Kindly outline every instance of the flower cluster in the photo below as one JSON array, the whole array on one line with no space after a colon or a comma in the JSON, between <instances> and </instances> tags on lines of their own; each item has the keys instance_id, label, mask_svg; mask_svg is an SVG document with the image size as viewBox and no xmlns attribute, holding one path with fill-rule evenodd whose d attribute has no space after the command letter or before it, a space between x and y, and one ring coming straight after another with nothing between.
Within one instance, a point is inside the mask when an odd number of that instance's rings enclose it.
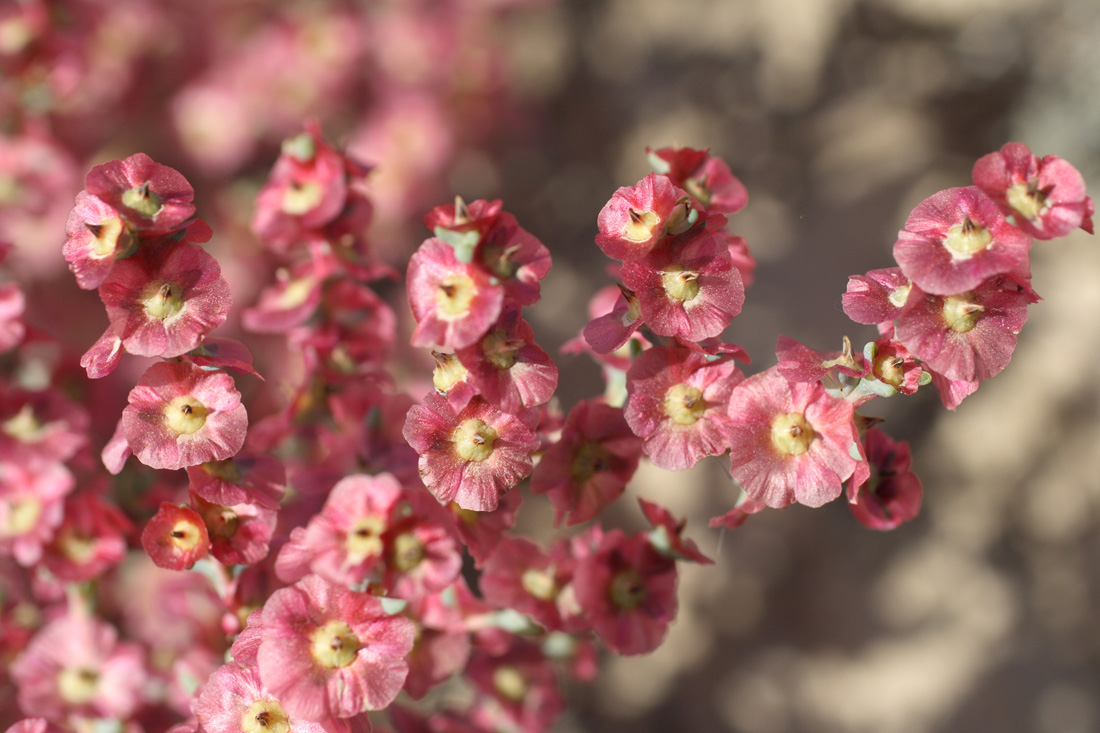
<instances>
[{"instance_id":1,"label":"flower cluster","mask_svg":"<svg viewBox=\"0 0 1100 733\"><path fill-rule=\"evenodd\" d=\"M605 370L604 392L562 410L554 399L559 369L522 314L537 301L552 262L549 250L495 199L439 205L423 218L431 235L411 257L406 276L412 346L430 350L436 365L429 384L399 359L398 317L385 296L395 272L378 261L368 231L375 215L370 166L325 139L315 120L287 138L257 199L251 229L275 271L242 314L241 324L295 357L274 367L284 394L241 395L230 373L260 377L243 342L211 335L231 312L230 290L206 244L214 232L195 215L193 188L181 174L141 154L93 167L69 217L62 253L81 288L98 291L110 325L83 357L81 380L105 383L126 354L158 359L137 378L112 436L97 428L105 402L77 405L54 376L46 386L0 381L0 656L14 661L0 679L26 717L9 731L111 730L364 732L380 710L393 730L544 731L565 709L564 683L597 675L600 648L622 655L648 654L662 644L676 615L679 563L711 564L670 510L640 497L635 528L614 525L609 511L644 461L673 472L722 455L741 493L736 505L710 524L733 529L767 507L820 506L845 494L856 520L873 529L892 529L917 515L922 497L909 452L858 411L867 401L934 385L949 409L1006 366L1035 295L1028 265L1030 242L1092 227L1093 204L1070 164L1014 143L977 161L973 186L939 192L913 210L893 249L898 266L852 277L842 303L852 320L877 327L877 337L858 352L846 336L839 351L823 352L779 335L775 365L746 377L744 349L721 338L742 307L755 262L728 219L748 203L747 191L725 162L706 151L679 147L649 151L655 173L615 192L598 216L596 241L620 282L593 297L590 321L565 351L589 353ZM0 283L0 352L21 352L31 337L19 284ZM515 528L524 501L549 501L556 523L578 529L536 543Z\"/></svg>"}]
</instances>

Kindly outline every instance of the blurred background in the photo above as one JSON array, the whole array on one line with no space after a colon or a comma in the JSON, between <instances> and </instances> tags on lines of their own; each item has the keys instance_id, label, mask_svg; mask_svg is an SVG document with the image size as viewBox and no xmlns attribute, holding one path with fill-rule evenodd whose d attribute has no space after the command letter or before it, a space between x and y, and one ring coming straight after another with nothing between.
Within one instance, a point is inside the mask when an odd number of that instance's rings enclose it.
<instances>
[{"instance_id":1,"label":"blurred background","mask_svg":"<svg viewBox=\"0 0 1100 733\"><path fill-rule=\"evenodd\" d=\"M550 353L582 328L589 294L612 281L594 241L597 214L616 187L632 184L648 172L644 149L675 144L711 148L749 188L749 205L731 220L760 263L743 312L726 335L749 350L755 371L772 365L780 332L822 350L874 339L873 329L848 322L839 305L849 275L892 265L891 247L912 206L941 188L968 184L974 160L1012 140L1068 159L1100 193L1100 3L1087 0L487 0L418 1L105 0L30 2L6 0L0 13L0 236L18 246L7 266L30 292L29 318L83 350L107 324L94 293L77 291L58 254L67 212L89 166L141 150L189 177L239 306L251 305L272 266L248 230L253 200L285 138L316 117L327 137L375 165L372 246L398 269L426 233L418 221L427 209L454 197L496 197L553 252L554 267L529 318ZM1087 732L1100 730L1100 440L1100 251L1092 237L1081 233L1033 248L1034 288L1041 294L1010 367L949 414L932 391L868 406L894 437L910 441L926 495L921 517L888 534L859 526L843 504L758 514L736 531L709 530L705 520L728 510L736 496L717 458L675 477L653 467L640 472L629 490L689 517L688 532L717 563L682 569L679 615L663 648L643 658L609 658L597 683L572 689L559 731L735 731L749 733ZM584 357L561 357L563 408L602 390L598 369ZM631 498L615 506L623 526L641 526ZM548 522L549 508L527 501L525 523Z\"/></svg>"}]
</instances>

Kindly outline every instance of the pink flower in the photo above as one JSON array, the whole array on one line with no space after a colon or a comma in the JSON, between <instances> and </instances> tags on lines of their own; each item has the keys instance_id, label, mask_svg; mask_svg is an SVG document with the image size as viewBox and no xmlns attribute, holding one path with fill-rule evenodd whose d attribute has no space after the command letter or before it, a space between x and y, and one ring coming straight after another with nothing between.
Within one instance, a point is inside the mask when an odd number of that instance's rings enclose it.
<instances>
[{"instance_id":1,"label":"pink flower","mask_svg":"<svg viewBox=\"0 0 1100 733\"><path fill-rule=\"evenodd\" d=\"M851 402L830 396L819 383L788 382L774 367L743 381L735 388L729 401L729 415L736 427L731 432L731 474L751 500L777 508L796 502L816 507L834 499L841 493L842 483L854 473L858 463L849 451L856 450L858 439Z\"/></svg>"},{"instance_id":2,"label":"pink flower","mask_svg":"<svg viewBox=\"0 0 1100 733\"><path fill-rule=\"evenodd\" d=\"M686 525L686 520L676 520L668 510L658 504L639 498L639 503L644 515L653 528L649 535L651 544L663 555L675 560L684 560L704 564L713 564L713 561L702 554L693 540L680 536Z\"/></svg>"},{"instance_id":3,"label":"pink flower","mask_svg":"<svg viewBox=\"0 0 1100 733\"><path fill-rule=\"evenodd\" d=\"M644 654L657 648L663 640L677 609L676 588L677 572L675 562L659 555L644 533L627 537L619 530L611 530L604 535L590 554L580 557L574 576L576 597L586 617L603 642L615 652L626 655Z\"/></svg>"},{"instance_id":4,"label":"pink flower","mask_svg":"<svg viewBox=\"0 0 1100 733\"><path fill-rule=\"evenodd\" d=\"M567 416L559 440L547 448L532 474L531 491L537 494L547 494L555 510L555 524L567 517L566 525L573 525L590 520L604 507L620 496L637 468L642 450L642 440L632 432L621 409L593 400L579 402Z\"/></svg>"},{"instance_id":5,"label":"pink flower","mask_svg":"<svg viewBox=\"0 0 1100 733\"><path fill-rule=\"evenodd\" d=\"M192 703L192 711L204 731L245 731L249 733L261 733L265 731L293 731L297 733L350 733L353 729L358 733L370 730L369 723L361 720L355 728L346 720L329 717L316 722L289 714L277 698L267 691L255 666L230 663L222 666L212 675L200 694Z\"/></svg>"},{"instance_id":6,"label":"pink flower","mask_svg":"<svg viewBox=\"0 0 1100 733\"><path fill-rule=\"evenodd\" d=\"M871 469L871 478L857 487L848 482L849 509L860 523L869 528L879 530L891 530L916 517L921 505L922 487L918 478L911 470L911 457L908 443L896 442L878 428L870 428L865 435L865 447Z\"/></svg>"},{"instance_id":7,"label":"pink flower","mask_svg":"<svg viewBox=\"0 0 1100 733\"><path fill-rule=\"evenodd\" d=\"M894 320L901 312L910 297L911 283L898 267L870 271L864 275L850 275L846 293L841 296L842 306L849 318L858 323L876 325Z\"/></svg>"},{"instance_id":8,"label":"pink flower","mask_svg":"<svg viewBox=\"0 0 1100 733\"><path fill-rule=\"evenodd\" d=\"M153 468L172 470L233 457L242 447L247 429L247 413L231 377L225 373L208 371L187 362L161 362L150 367L129 394L128 405L123 411L122 422L125 437L138 460Z\"/></svg>"},{"instance_id":9,"label":"pink flower","mask_svg":"<svg viewBox=\"0 0 1100 733\"><path fill-rule=\"evenodd\" d=\"M276 526L277 514L275 510L252 503L242 503L231 505L222 505L209 502L192 492L189 499L205 524L211 543L210 551L219 562L229 566L259 563L267 556L272 535Z\"/></svg>"},{"instance_id":10,"label":"pink flower","mask_svg":"<svg viewBox=\"0 0 1100 733\"><path fill-rule=\"evenodd\" d=\"M456 414L444 397L430 392L421 404L410 409L405 424L404 435L409 444L420 454L419 467L424 484L441 503L456 501L462 508L477 511L490 511L496 508L501 494L509 490L530 473L532 468L531 454L539 447L540 441L532 429L521 417L500 411L478 396Z\"/></svg>"},{"instance_id":11,"label":"pink flower","mask_svg":"<svg viewBox=\"0 0 1100 733\"><path fill-rule=\"evenodd\" d=\"M477 726L476 730L539 732L549 730L565 709L565 702L553 667L541 649L534 643L517 639L504 654L497 656L480 653L474 655L467 669L468 679L489 698L467 714L468 720Z\"/></svg>"},{"instance_id":12,"label":"pink flower","mask_svg":"<svg viewBox=\"0 0 1100 733\"><path fill-rule=\"evenodd\" d=\"M1028 271L1028 254L1031 243L1030 237L1008 223L997 207L996 203L975 186L944 190L926 199L912 211L894 246L894 255L904 275L925 292L941 295L951 295L971 290L992 276L1009 273L1025 276Z\"/></svg>"},{"instance_id":13,"label":"pink flower","mask_svg":"<svg viewBox=\"0 0 1100 733\"><path fill-rule=\"evenodd\" d=\"M194 212L195 208L192 202L194 195L192 187L178 171L155 162L144 153L137 153L123 160L116 160L94 167L88 174L85 180L87 191L115 209L127 222L129 227L145 236L165 234L177 230Z\"/></svg>"},{"instance_id":14,"label":"pink flower","mask_svg":"<svg viewBox=\"0 0 1100 733\"><path fill-rule=\"evenodd\" d=\"M704 457L723 453L729 445L729 432L733 427L727 407L732 390L744 378L729 356L711 361L705 354L682 348L653 347L637 357L627 374L628 398L624 409L626 421L635 434L644 439L643 451L657 466L670 470L683 470L693 466Z\"/></svg>"},{"instance_id":15,"label":"pink flower","mask_svg":"<svg viewBox=\"0 0 1100 733\"><path fill-rule=\"evenodd\" d=\"M262 684L281 702L288 714L315 721L333 717L344 718L389 706L400 690L408 672L406 657L414 645L414 628L407 618L388 615L376 597L343 589L311 574L292 586L274 592L264 606L262 640L257 654Z\"/></svg>"},{"instance_id":16,"label":"pink flower","mask_svg":"<svg viewBox=\"0 0 1100 733\"><path fill-rule=\"evenodd\" d=\"M537 544L522 538L505 538L484 566L479 584L486 601L498 608L510 608L530 616L547 630L573 630L566 628L567 617L559 603L563 590L571 583L576 562L570 554L566 544L559 544L549 552L544 552Z\"/></svg>"},{"instance_id":17,"label":"pink flower","mask_svg":"<svg viewBox=\"0 0 1100 733\"><path fill-rule=\"evenodd\" d=\"M57 530L43 558L45 566L59 579L69 582L81 582L93 580L121 562L127 551L127 536L133 529L131 522L115 505L104 500L95 490L84 490L68 497L65 504L64 520Z\"/></svg>"},{"instance_id":18,"label":"pink flower","mask_svg":"<svg viewBox=\"0 0 1100 733\"><path fill-rule=\"evenodd\" d=\"M459 576L462 564L462 553L452 530L442 524L422 518L422 513L413 511L412 516L406 517L389 529L385 538L385 571L382 583L390 595L398 598L413 599L441 591L453 583Z\"/></svg>"},{"instance_id":19,"label":"pink flower","mask_svg":"<svg viewBox=\"0 0 1100 733\"><path fill-rule=\"evenodd\" d=\"M514 306L526 306L536 302L540 295L540 282L551 269L551 257L548 249L532 234L519 226L514 216L502 211L481 239L474 253L474 260L499 280L504 290L505 299Z\"/></svg>"},{"instance_id":20,"label":"pink flower","mask_svg":"<svg viewBox=\"0 0 1100 733\"><path fill-rule=\"evenodd\" d=\"M64 723L77 718L127 718L140 706L146 675L140 646L129 642L118 642L116 629L103 621L76 613L70 613L51 622L41 629L11 666L11 676L17 687L20 707L58 723Z\"/></svg>"},{"instance_id":21,"label":"pink flower","mask_svg":"<svg viewBox=\"0 0 1100 733\"><path fill-rule=\"evenodd\" d=\"M720 158L710 155L708 151L677 147L654 150L646 149L651 161L658 173L665 173L674 184L687 191L698 205L710 214L733 214L748 204L748 193L742 182L732 174L727 164Z\"/></svg>"},{"instance_id":22,"label":"pink flower","mask_svg":"<svg viewBox=\"0 0 1100 733\"><path fill-rule=\"evenodd\" d=\"M293 528L289 541L280 551L276 566L277 575L286 582L295 582L311 572L331 582L349 586L358 585L369 579L374 571L384 561L385 547L384 536L394 519L403 493L400 485L389 473L375 476L356 474L342 478L332 489L322 509L310 519L307 526Z\"/></svg>"},{"instance_id":23,"label":"pink flower","mask_svg":"<svg viewBox=\"0 0 1100 733\"><path fill-rule=\"evenodd\" d=\"M745 296L739 271L735 268L726 241L700 227L695 227L678 237L665 241L642 259L625 262L622 269L623 283L637 295L642 320L658 335L674 336L686 341L698 341L721 334L742 308Z\"/></svg>"},{"instance_id":24,"label":"pink flower","mask_svg":"<svg viewBox=\"0 0 1100 733\"><path fill-rule=\"evenodd\" d=\"M1056 156L1036 157L1023 143L1007 143L997 152L984 156L975 163L973 170L974 184L996 201L1005 214L1014 218L1016 225L1036 239L1047 240L1068 234L1078 227L1092 234L1093 228L1091 217L1094 211L1093 200L1085 194L1085 183L1081 175L1071 164Z\"/></svg>"},{"instance_id":25,"label":"pink flower","mask_svg":"<svg viewBox=\"0 0 1100 733\"><path fill-rule=\"evenodd\" d=\"M497 319L502 309L504 291L491 274L476 265L466 264L456 259L454 249L439 238L430 238L424 242L410 260L407 277L407 285L410 304L417 326L411 341L414 346L435 346L448 351L471 346L483 337Z\"/></svg>"},{"instance_id":26,"label":"pink flower","mask_svg":"<svg viewBox=\"0 0 1100 733\"><path fill-rule=\"evenodd\" d=\"M140 356L176 357L197 347L205 336L225 322L232 302L228 284L222 276L216 260L196 244L179 242L141 250L139 255L119 261L98 290L106 308L111 324L102 339L119 339L127 352Z\"/></svg>"},{"instance_id":27,"label":"pink flower","mask_svg":"<svg viewBox=\"0 0 1100 733\"><path fill-rule=\"evenodd\" d=\"M489 512L480 512L463 509L454 502L447 505L452 515L455 530L460 540L474 560L476 567L480 568L503 539L507 530L514 526L519 507L522 500L522 492L512 491L501 495L497 508Z\"/></svg>"},{"instance_id":28,"label":"pink flower","mask_svg":"<svg viewBox=\"0 0 1100 733\"><path fill-rule=\"evenodd\" d=\"M639 259L647 255L667 233L677 234L691 223L689 216L693 211L687 193L673 185L668 177L651 173L633 186L619 188L600 212L598 218L599 233L594 241L609 258L626 261Z\"/></svg>"},{"instance_id":29,"label":"pink flower","mask_svg":"<svg viewBox=\"0 0 1100 733\"><path fill-rule=\"evenodd\" d=\"M468 371L465 379L489 402L506 412L515 412L525 407L533 407L549 401L558 385L558 369L547 353L535 343L534 333L530 326L520 315L518 310L509 310L503 314L497 323L474 345L457 351L456 355Z\"/></svg>"},{"instance_id":30,"label":"pink flower","mask_svg":"<svg viewBox=\"0 0 1100 733\"><path fill-rule=\"evenodd\" d=\"M75 486L74 477L62 463L25 464L16 460L4 460L0 472L0 556L11 555L21 565L28 567L35 565L42 556L43 548L53 537L63 518L63 499Z\"/></svg>"},{"instance_id":31,"label":"pink flower","mask_svg":"<svg viewBox=\"0 0 1100 733\"><path fill-rule=\"evenodd\" d=\"M66 224L66 239L63 245L63 254L80 287L87 290L95 289L106 279L119 255L126 253L135 244L123 219L113 207L85 191L81 191L77 196L75 205Z\"/></svg>"},{"instance_id":32,"label":"pink flower","mask_svg":"<svg viewBox=\"0 0 1100 733\"><path fill-rule=\"evenodd\" d=\"M982 381L998 374L1009 362L1017 342L1017 336L1027 319L1027 307L1039 299L1030 287L1007 277L994 277L968 292L944 297L917 293L896 322L896 337L913 355L950 380Z\"/></svg>"}]
</instances>

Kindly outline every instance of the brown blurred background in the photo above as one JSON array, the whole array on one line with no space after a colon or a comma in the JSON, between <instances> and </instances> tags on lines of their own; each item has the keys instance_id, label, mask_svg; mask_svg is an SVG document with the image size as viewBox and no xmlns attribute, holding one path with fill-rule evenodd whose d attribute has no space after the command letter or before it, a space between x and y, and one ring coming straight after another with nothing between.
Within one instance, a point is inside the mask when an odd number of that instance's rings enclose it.
<instances>
[{"instance_id":1,"label":"brown blurred background","mask_svg":"<svg viewBox=\"0 0 1100 733\"><path fill-rule=\"evenodd\" d=\"M560 730L911 733L1001 732L1084 733L1100 730L1100 398L1100 257L1096 240L1080 232L1033 249L1034 287L1047 299L1034 307L1012 364L951 415L932 391L867 407L886 418L885 430L912 443L927 495L921 518L889 534L874 533L859 526L842 505L759 514L737 531L706 530L705 519L730 508L733 493L717 459L683 476L650 469L630 489L691 517L688 533L717 559L716 567L683 569L680 613L665 645L650 657L611 660L597 684L571 692L572 707ZM555 266L534 316L536 333L572 337L581 303L594 288L610 281L594 263L594 218L613 190L646 174L645 146L705 146L726 159L750 190L750 205L731 219L761 263L743 311L726 336L748 348L757 370L774 364L774 338L782 332L820 349L838 348L844 333L860 346L875 334L847 320L838 303L849 275L892 265L891 246L911 207L941 188L968 184L973 161L1009 141L1024 141L1038 154L1057 154L1077 165L1096 192L1100 181L1100 5L1095 0L575 0L531 14L512 30L522 89L547 107L545 124L529 140L509 141L493 191L554 251ZM595 370L566 357L562 397L567 401L591 393ZM633 507L625 506L623 521L638 523Z\"/></svg>"}]
</instances>

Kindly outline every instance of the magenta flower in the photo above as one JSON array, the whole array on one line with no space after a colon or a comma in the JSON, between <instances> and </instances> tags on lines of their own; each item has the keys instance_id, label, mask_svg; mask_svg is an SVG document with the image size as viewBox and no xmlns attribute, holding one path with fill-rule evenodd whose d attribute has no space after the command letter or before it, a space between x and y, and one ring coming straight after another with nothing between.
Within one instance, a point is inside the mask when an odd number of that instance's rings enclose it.
<instances>
[{"instance_id":1,"label":"magenta flower","mask_svg":"<svg viewBox=\"0 0 1100 733\"><path fill-rule=\"evenodd\" d=\"M67 497L63 522L58 528L43 557L44 564L57 579L69 582L81 582L93 580L121 562L127 552L127 536L133 529L131 522L114 504L106 501L95 490L85 490Z\"/></svg>"},{"instance_id":2,"label":"magenta flower","mask_svg":"<svg viewBox=\"0 0 1100 733\"><path fill-rule=\"evenodd\" d=\"M911 457L908 443L897 442L877 428L870 428L865 435L865 447L871 470L871 478L857 487L848 482L849 508L858 521L869 528L883 531L891 530L916 517L920 509L922 494L921 482L911 470Z\"/></svg>"},{"instance_id":3,"label":"magenta flower","mask_svg":"<svg viewBox=\"0 0 1100 733\"><path fill-rule=\"evenodd\" d=\"M205 523L211 544L210 552L221 563L228 566L258 563L267 556L271 539L277 520L277 511L252 503L243 503L232 505L222 505L208 502L191 491L190 501Z\"/></svg>"},{"instance_id":4,"label":"magenta flower","mask_svg":"<svg viewBox=\"0 0 1100 733\"><path fill-rule=\"evenodd\" d=\"M1007 222L994 201L975 186L944 190L926 199L912 211L894 246L894 256L904 275L925 292L941 295L952 295L973 289L986 279L999 274L1012 273L1025 277L1029 267L1028 257L1031 241L1028 236Z\"/></svg>"},{"instance_id":5,"label":"magenta flower","mask_svg":"<svg viewBox=\"0 0 1100 733\"><path fill-rule=\"evenodd\" d=\"M555 524L565 519L568 526L590 520L604 507L620 496L637 468L642 451L642 439L634 434L623 415L623 410L594 400L580 402L571 410L565 421L559 440L548 447L532 474L530 486L533 493L547 495L555 509Z\"/></svg>"},{"instance_id":6,"label":"magenta flower","mask_svg":"<svg viewBox=\"0 0 1100 733\"><path fill-rule=\"evenodd\" d=\"M231 377L223 372L206 371L188 362L161 362L150 367L129 394L128 405L123 411L122 424L125 437L138 460L153 468L172 470L233 457L242 447L247 429L247 413Z\"/></svg>"},{"instance_id":7,"label":"magenta flower","mask_svg":"<svg viewBox=\"0 0 1100 733\"><path fill-rule=\"evenodd\" d=\"M724 240L697 226L680 236L664 242L643 259L625 262L622 269L623 283L637 296L642 319L657 335L674 336L686 341L698 341L721 334L734 316L740 313L745 297L743 283Z\"/></svg>"},{"instance_id":8,"label":"magenta flower","mask_svg":"<svg viewBox=\"0 0 1100 733\"><path fill-rule=\"evenodd\" d=\"M683 470L693 466L704 457L723 453L729 445L729 431L734 428L727 407L732 390L744 378L729 356L711 361L705 354L682 348L653 347L637 357L627 374L628 398L624 409L626 421L635 434L644 439L643 451L657 466L670 470Z\"/></svg>"},{"instance_id":9,"label":"magenta flower","mask_svg":"<svg viewBox=\"0 0 1100 733\"><path fill-rule=\"evenodd\" d=\"M540 282L551 269L551 257L548 249L532 234L519 226L514 216L506 212L501 212L479 243L474 254L474 260L499 279L504 291L505 299L514 306L526 306L536 302L540 295Z\"/></svg>"},{"instance_id":10,"label":"magenta flower","mask_svg":"<svg viewBox=\"0 0 1100 733\"><path fill-rule=\"evenodd\" d=\"M232 302L228 284L222 276L217 261L198 245L186 241L142 249L139 255L119 261L99 289L111 323L103 339L118 338L126 352L141 356L175 357L197 347L206 335L225 322Z\"/></svg>"},{"instance_id":11,"label":"magenta flower","mask_svg":"<svg viewBox=\"0 0 1100 733\"><path fill-rule=\"evenodd\" d=\"M857 449L858 439L851 402L830 396L819 383L788 382L774 367L743 381L735 388L729 401L729 415L736 427L731 432L731 474L751 500L777 508L796 502L816 508L840 495L843 482L856 471L857 462L849 451Z\"/></svg>"},{"instance_id":12,"label":"magenta flower","mask_svg":"<svg viewBox=\"0 0 1100 733\"><path fill-rule=\"evenodd\" d=\"M574 575L574 586L577 600L586 618L602 641L615 652L626 655L644 654L658 648L677 610L676 586L677 571L675 562L660 555L653 547L644 533L627 537L618 529L605 533L592 552L580 558Z\"/></svg>"},{"instance_id":13,"label":"magenta flower","mask_svg":"<svg viewBox=\"0 0 1100 733\"><path fill-rule=\"evenodd\" d=\"M408 619L387 614L376 597L343 589L311 574L292 586L274 592L263 607L262 640L257 654L262 683L282 704L288 714L317 722L330 717L347 718L369 710L379 710L389 705L400 691L408 672L406 657L414 645L414 627Z\"/></svg>"},{"instance_id":14,"label":"magenta flower","mask_svg":"<svg viewBox=\"0 0 1100 733\"><path fill-rule=\"evenodd\" d=\"M1056 156L1037 157L1023 143L1007 143L997 152L986 155L975 163L972 174L975 185L992 198L1006 215L1013 217L1017 226L1037 239L1047 240L1068 234L1078 227L1090 233L1094 232L1091 217L1094 211L1093 201L1085 193L1085 183L1081 175L1071 164Z\"/></svg>"},{"instance_id":15,"label":"magenta flower","mask_svg":"<svg viewBox=\"0 0 1100 733\"><path fill-rule=\"evenodd\" d=\"M441 503L456 501L461 508L477 511L491 511L496 508L501 494L509 490L530 473L532 468L531 454L540 446L539 438L522 417L502 412L479 397L472 399L457 415L443 396L429 392L422 404L409 409L404 429L405 440L420 454L419 467L424 484Z\"/></svg>"},{"instance_id":16,"label":"magenta flower","mask_svg":"<svg viewBox=\"0 0 1100 733\"><path fill-rule=\"evenodd\" d=\"M194 212L192 187L178 171L155 162L145 153L137 153L123 160L116 160L94 167L88 174L85 181L87 191L115 209L126 221L129 227L145 236L165 234L179 229Z\"/></svg>"}]
</instances>

